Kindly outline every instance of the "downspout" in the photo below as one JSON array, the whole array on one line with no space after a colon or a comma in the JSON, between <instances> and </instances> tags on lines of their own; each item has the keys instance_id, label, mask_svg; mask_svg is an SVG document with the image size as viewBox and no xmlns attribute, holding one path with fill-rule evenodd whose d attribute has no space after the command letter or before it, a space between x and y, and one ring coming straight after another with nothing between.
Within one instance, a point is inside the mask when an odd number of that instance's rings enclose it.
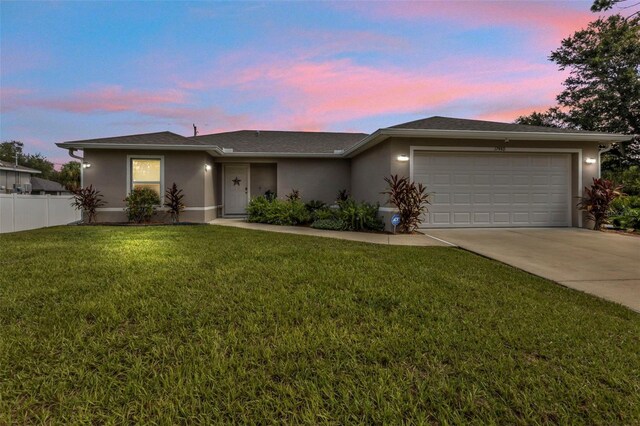
<instances>
[{"instance_id":1,"label":"downspout","mask_svg":"<svg viewBox=\"0 0 640 426\"><path fill-rule=\"evenodd\" d=\"M613 149L613 145L611 142L609 145L604 148L599 148L598 153L598 178L601 178L601 154L605 153Z\"/></svg>"},{"instance_id":2,"label":"downspout","mask_svg":"<svg viewBox=\"0 0 640 426\"><path fill-rule=\"evenodd\" d=\"M78 148L68 148L68 153L72 158L79 159L81 163L81 180L80 187L82 188L84 187L83 182L84 158L79 156L75 154L76 149Z\"/></svg>"}]
</instances>

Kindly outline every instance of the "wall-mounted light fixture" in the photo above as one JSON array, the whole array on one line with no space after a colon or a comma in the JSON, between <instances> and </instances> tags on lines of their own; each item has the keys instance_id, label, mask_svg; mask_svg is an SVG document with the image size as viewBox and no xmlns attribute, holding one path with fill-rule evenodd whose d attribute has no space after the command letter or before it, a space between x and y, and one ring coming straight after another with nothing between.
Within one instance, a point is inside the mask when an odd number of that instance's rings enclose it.
<instances>
[{"instance_id":1,"label":"wall-mounted light fixture","mask_svg":"<svg viewBox=\"0 0 640 426\"><path fill-rule=\"evenodd\" d=\"M397 156L397 160L401 162L404 162L409 161L409 156L405 154L401 154Z\"/></svg>"},{"instance_id":2,"label":"wall-mounted light fixture","mask_svg":"<svg viewBox=\"0 0 640 426\"><path fill-rule=\"evenodd\" d=\"M204 168L205 170L205 172L207 172L211 170L211 166L209 164L205 164Z\"/></svg>"},{"instance_id":3,"label":"wall-mounted light fixture","mask_svg":"<svg viewBox=\"0 0 640 426\"><path fill-rule=\"evenodd\" d=\"M91 167L91 163L85 163L87 162L83 163L82 164L82 168L89 168Z\"/></svg>"},{"instance_id":4,"label":"wall-mounted light fixture","mask_svg":"<svg viewBox=\"0 0 640 426\"><path fill-rule=\"evenodd\" d=\"M586 157L585 159L585 163L588 164L594 164L596 163L596 159L592 157Z\"/></svg>"}]
</instances>

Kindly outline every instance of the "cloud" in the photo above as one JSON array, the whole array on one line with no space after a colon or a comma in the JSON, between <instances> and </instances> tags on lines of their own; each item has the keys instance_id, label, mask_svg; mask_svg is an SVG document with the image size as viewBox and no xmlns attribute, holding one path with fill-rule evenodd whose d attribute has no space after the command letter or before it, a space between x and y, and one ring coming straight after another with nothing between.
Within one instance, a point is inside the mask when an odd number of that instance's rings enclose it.
<instances>
[{"instance_id":1,"label":"cloud","mask_svg":"<svg viewBox=\"0 0 640 426\"><path fill-rule=\"evenodd\" d=\"M534 106L518 106L518 102L513 104L515 105L510 108L497 109L491 108L474 116L475 119L483 120L505 122L513 122L517 117L529 115L534 112L542 112L547 110L554 105L550 104Z\"/></svg>"},{"instance_id":2,"label":"cloud","mask_svg":"<svg viewBox=\"0 0 640 426\"><path fill-rule=\"evenodd\" d=\"M595 19L594 15L589 12L589 3L546 1L457 1L437 2L415 1L403 1L399 2L348 2L337 4L338 8L355 12L376 20L394 20L415 21L436 20L454 22L467 28L496 27L509 27L533 31L539 36L556 39L568 36L573 32L583 27L589 22Z\"/></svg>"},{"instance_id":3,"label":"cloud","mask_svg":"<svg viewBox=\"0 0 640 426\"><path fill-rule=\"evenodd\" d=\"M235 80L224 82L240 92L248 93L254 97L271 99L277 106L273 123L286 128L310 130L323 129L351 121L374 116L415 113L456 105L460 107L470 106L481 113L491 105L524 106L531 102L537 104L552 103L562 78L551 68L507 60L501 63L480 58L467 58L468 64L474 64L472 73L468 73L464 66L450 72L430 70L423 72L410 71L397 67L365 66L348 59L320 61L275 61L239 70L234 73Z\"/></svg>"},{"instance_id":4,"label":"cloud","mask_svg":"<svg viewBox=\"0 0 640 426\"><path fill-rule=\"evenodd\" d=\"M22 100L23 105L68 112L85 114L105 112L118 112L127 111L142 112L156 104L181 104L186 102L187 94L179 90L171 89L149 90L145 91L136 89L127 90L120 86L108 86L87 90L79 91L63 97L31 98L26 98Z\"/></svg>"}]
</instances>

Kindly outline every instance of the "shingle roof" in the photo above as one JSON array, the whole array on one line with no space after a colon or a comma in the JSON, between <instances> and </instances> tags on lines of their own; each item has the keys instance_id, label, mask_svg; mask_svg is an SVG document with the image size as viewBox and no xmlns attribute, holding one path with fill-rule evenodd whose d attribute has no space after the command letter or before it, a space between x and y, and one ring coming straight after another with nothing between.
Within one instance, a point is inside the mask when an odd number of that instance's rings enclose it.
<instances>
[{"instance_id":1,"label":"shingle roof","mask_svg":"<svg viewBox=\"0 0 640 426\"><path fill-rule=\"evenodd\" d=\"M126 145L133 145L137 144L150 145L193 145L198 143L190 139L180 135L167 131L153 133L139 134L93 139L69 141L56 144L61 147L70 146L77 144L81 145L88 144L103 144Z\"/></svg>"},{"instance_id":2,"label":"shingle roof","mask_svg":"<svg viewBox=\"0 0 640 426\"><path fill-rule=\"evenodd\" d=\"M61 192L69 192L64 186L57 182L41 178L36 177L32 177L31 180L32 187L32 191L40 191Z\"/></svg>"},{"instance_id":3,"label":"shingle roof","mask_svg":"<svg viewBox=\"0 0 640 426\"><path fill-rule=\"evenodd\" d=\"M417 129L473 131L522 132L562 133L598 134L602 132L593 132L571 129L556 128L550 127L517 124L467 119L454 118L437 116L427 118L413 121L392 126L389 128L402 129Z\"/></svg>"},{"instance_id":4,"label":"shingle roof","mask_svg":"<svg viewBox=\"0 0 640 426\"><path fill-rule=\"evenodd\" d=\"M328 153L332 154L337 150L343 150L357 143L368 135L363 133L304 132L294 131L267 131L244 130L198 136L187 138L209 145L215 145L221 148L232 148L234 153L313 153Z\"/></svg>"},{"instance_id":5,"label":"shingle roof","mask_svg":"<svg viewBox=\"0 0 640 426\"><path fill-rule=\"evenodd\" d=\"M104 138L70 141L56 144L63 148L80 148L101 145L116 147L156 146L160 149L164 146L178 147L183 146L187 149L211 150L215 147L231 149L234 154L244 154L261 153L266 155L287 154L299 155L314 154L333 154L337 151L348 150L370 135L363 133L306 132L298 131L271 131L241 130L190 137L185 137L168 131ZM544 133L549 137L559 133L573 135L579 138L583 135L588 138L594 135L608 135L605 133L496 122L435 116L423 119L395 125L386 129L406 129L444 131L466 131Z\"/></svg>"},{"instance_id":6,"label":"shingle roof","mask_svg":"<svg viewBox=\"0 0 640 426\"><path fill-rule=\"evenodd\" d=\"M3 170L12 170L10 171L16 170L24 172L33 173L41 173L41 171L34 169L18 165L16 167L14 163L13 163L2 161L0 159L0 169Z\"/></svg>"}]
</instances>

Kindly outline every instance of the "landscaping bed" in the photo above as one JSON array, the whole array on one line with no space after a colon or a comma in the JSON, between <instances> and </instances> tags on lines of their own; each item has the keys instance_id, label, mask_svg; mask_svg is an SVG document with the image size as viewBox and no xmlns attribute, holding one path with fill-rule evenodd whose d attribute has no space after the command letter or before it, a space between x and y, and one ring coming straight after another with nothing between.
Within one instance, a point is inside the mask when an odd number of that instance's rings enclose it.
<instances>
[{"instance_id":1,"label":"landscaping bed","mask_svg":"<svg viewBox=\"0 0 640 426\"><path fill-rule=\"evenodd\" d=\"M215 226L191 227L88 227L49 228L0 236L0 424L247 423L348 423L493 424L640 424L640 314L459 249L386 246Z\"/></svg>"}]
</instances>

